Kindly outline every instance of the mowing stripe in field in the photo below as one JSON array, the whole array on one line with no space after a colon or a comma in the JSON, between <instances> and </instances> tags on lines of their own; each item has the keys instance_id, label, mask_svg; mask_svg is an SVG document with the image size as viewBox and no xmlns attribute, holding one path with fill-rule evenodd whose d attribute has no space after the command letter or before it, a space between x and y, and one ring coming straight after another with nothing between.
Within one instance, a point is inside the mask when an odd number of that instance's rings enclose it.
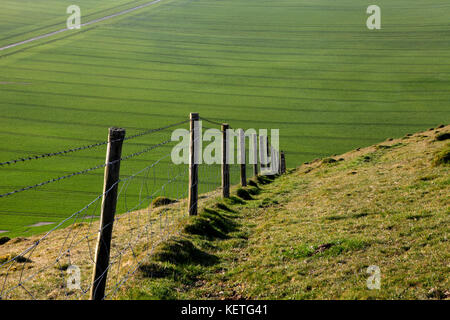
<instances>
[{"instance_id":1,"label":"mowing stripe in field","mask_svg":"<svg viewBox=\"0 0 450 320\"><path fill-rule=\"evenodd\" d=\"M129 9L127 9L117 13L100 18L81 24L80 27L84 27L120 16L124 15L129 13L149 6L158 3L163 0L155 0L148 3ZM48 33L25 40L5 46L4 47L0 47L0 51L5 50L22 45L42 39L47 38L70 30L72 30L68 28L64 28L53 32Z\"/></svg>"}]
</instances>

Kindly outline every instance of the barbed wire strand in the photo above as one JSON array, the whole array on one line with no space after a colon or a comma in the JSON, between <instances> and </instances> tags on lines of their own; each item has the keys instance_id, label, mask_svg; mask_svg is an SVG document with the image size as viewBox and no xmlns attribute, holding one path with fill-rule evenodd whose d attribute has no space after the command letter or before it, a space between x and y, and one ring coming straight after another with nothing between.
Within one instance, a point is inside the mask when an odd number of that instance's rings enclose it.
<instances>
[{"instance_id":1,"label":"barbed wire strand","mask_svg":"<svg viewBox=\"0 0 450 320\"><path fill-rule=\"evenodd\" d=\"M79 151L86 150L94 148L105 145L109 143L109 141L103 141L83 146L77 147L55 152L45 153L38 155L20 158L8 161L0 162L0 166L10 165L16 163L34 160L72 153ZM149 129L143 132L127 137L123 139L112 140L111 143L116 142L121 140L125 141L140 137L146 135L157 132L183 124L189 122L189 120L185 120L180 122L175 123L162 127L153 129Z\"/></svg>"},{"instance_id":2,"label":"barbed wire strand","mask_svg":"<svg viewBox=\"0 0 450 320\"><path fill-rule=\"evenodd\" d=\"M168 207L162 208L156 217L152 217L152 213L155 209L152 205L152 201L158 193L167 196L176 193L176 203L187 195L187 188L181 188L185 191L180 193L178 179L187 175L189 167L167 167L167 181L154 190L157 183L155 167L172 153L167 153L148 166L117 182L122 184L118 194L118 199L122 196L125 212L117 215L112 221L118 221L128 217L128 230L125 234L127 238L126 243L118 243L112 247L111 261L102 276L117 264L116 273L109 275L108 279L115 279L111 289L106 293L104 298L114 295L119 289L139 268L149 256L157 245L172 235L181 233L181 229L176 226L190 210L173 210ZM37 298L23 284L36 276L39 272L43 272L43 269L37 271L29 277L24 278L25 263L21 271L17 285L10 288L5 293L5 285L13 263L17 261L18 257L31 257L39 244L55 230L72 219L74 222L68 230L54 263L61 267L61 258L65 253L70 264L75 263L70 250L87 240L89 262L92 266L94 262L88 237L94 238L102 229L97 229L90 233L90 227L94 220L93 214L90 219L88 230L78 241L74 241L82 231L76 230L75 221L81 221L88 213L90 208L95 213L99 204L99 200L115 186L104 192L87 205L59 223L31 246L12 259L0 265L0 270L4 265L10 264L0 294L0 299L19 286L33 299ZM203 166L199 165L199 180L206 185L205 190L213 190L220 182L220 166ZM121 277L122 260L127 251L130 251L131 258L134 262L125 274ZM138 189L137 202L134 206L129 206L128 199L133 191L131 184L134 180L140 184L133 188ZM167 140L144 150L129 155L120 160L130 159L171 141ZM136 250L137 246L143 242L147 253L140 259ZM159 220L159 237L155 239L153 230L155 219ZM63 284L66 276L60 267L61 284L64 288L66 298L70 294ZM139 209L143 207L147 209L142 213L148 216L143 222ZM86 294L91 288L92 282L87 287L83 288L80 294ZM92 170L109 165L104 164L80 171ZM231 172L238 172L239 165L231 166ZM153 180L153 187L150 191L148 183ZM69 248L64 249L67 243Z\"/></svg>"},{"instance_id":3,"label":"barbed wire strand","mask_svg":"<svg viewBox=\"0 0 450 320\"><path fill-rule=\"evenodd\" d=\"M55 178L42 182L2 194L0 194L0 198L8 196L21 192L33 189L52 183L56 182L76 176L80 175L85 174L92 171L103 168L109 165L116 163L120 161L124 161L134 157L150 151L156 148L169 143L173 141L167 140L152 146L143 150L126 156L120 159L105 163L97 165L93 167L79 171L66 175Z\"/></svg>"}]
</instances>

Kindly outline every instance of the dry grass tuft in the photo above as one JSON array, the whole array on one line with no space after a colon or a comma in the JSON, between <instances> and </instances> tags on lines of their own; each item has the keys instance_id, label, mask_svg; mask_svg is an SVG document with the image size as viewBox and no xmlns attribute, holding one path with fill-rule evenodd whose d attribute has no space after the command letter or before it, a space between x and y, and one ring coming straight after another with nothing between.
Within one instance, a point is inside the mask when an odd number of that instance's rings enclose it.
<instances>
[{"instance_id":1,"label":"dry grass tuft","mask_svg":"<svg viewBox=\"0 0 450 320\"><path fill-rule=\"evenodd\" d=\"M450 163L450 144L447 144L443 149L437 152L433 160L433 163L438 166L439 165L449 165Z\"/></svg>"}]
</instances>

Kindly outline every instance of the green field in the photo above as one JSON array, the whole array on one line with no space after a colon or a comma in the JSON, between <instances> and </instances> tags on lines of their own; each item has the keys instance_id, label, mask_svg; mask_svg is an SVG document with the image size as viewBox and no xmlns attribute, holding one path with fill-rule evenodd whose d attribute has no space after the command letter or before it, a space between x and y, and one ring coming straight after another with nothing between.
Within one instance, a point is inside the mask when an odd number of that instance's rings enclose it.
<instances>
[{"instance_id":1,"label":"green field","mask_svg":"<svg viewBox=\"0 0 450 320\"><path fill-rule=\"evenodd\" d=\"M280 147L286 151L288 167L293 167L312 159L342 152L425 129L450 121L450 4L445 0L376 1L382 11L382 30L370 31L365 25L367 3L358 1L302 0L260 1L252 0L164 0L158 3L119 17L0 52L0 162L27 156L66 149L105 140L108 126L126 127L128 135L187 119L190 112L198 112L203 116L220 122L227 121L235 128L280 128ZM101 169L94 172L0 199L0 229L8 236L27 235L45 230L48 226L34 228L26 227L34 223L59 221L93 200L102 190L103 173ZM120 0L74 1L38 0L30 1L2 0L0 6L0 47L64 28L67 5L80 4L83 23L148 2ZM72 154L0 167L0 194L97 165L103 162L105 150L103 146ZM122 176L129 176L170 152L172 145L167 145L123 163ZM124 154L133 153L170 138L171 129L132 140L125 144ZM155 191L167 180L170 157L166 158L149 174ZM186 182L182 181L163 191L169 196L184 195ZM212 182L202 186L201 192L217 186L217 169L203 174ZM137 194L141 184L136 178L131 186L128 199L131 203L139 201ZM134 205L120 203L122 211Z\"/></svg>"}]
</instances>

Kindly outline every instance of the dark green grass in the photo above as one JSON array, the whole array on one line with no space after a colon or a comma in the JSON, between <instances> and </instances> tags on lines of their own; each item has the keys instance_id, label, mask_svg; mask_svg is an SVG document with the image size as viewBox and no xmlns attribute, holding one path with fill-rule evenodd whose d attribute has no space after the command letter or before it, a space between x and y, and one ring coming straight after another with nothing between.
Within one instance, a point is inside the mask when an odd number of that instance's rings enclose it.
<instances>
[{"instance_id":1,"label":"dark green grass","mask_svg":"<svg viewBox=\"0 0 450 320\"><path fill-rule=\"evenodd\" d=\"M449 120L450 47L449 30L450 7L445 0L415 2L382 0L377 3L382 9L382 31L369 31L365 25L367 5L348 0L344 1L318 0L313 3L300 0L266 1L243 0L209 1L168 0L128 15L0 53L0 82L16 82L0 86L0 161L73 147L104 140L109 126L127 127L127 135L186 119L190 112L199 112L203 116L220 122L225 120L235 127L280 128L281 148L286 151L287 164L291 167L316 158L321 158L435 126ZM43 221L59 221L93 200L102 190L102 169L89 174L0 200L0 230L10 230L9 236L38 232L24 226ZM26 1L26 6L7 0L0 5L0 46L64 27L66 4L56 0ZM99 164L104 161L104 146L75 154L1 168L0 192L5 192ZM84 1L73 1L82 7L82 22L140 4L146 1ZM171 144L123 164L121 172L126 177L145 167L171 151ZM171 130L125 143L124 153L129 154L170 138ZM119 200L120 213L139 204L140 181L134 180ZM217 167L201 170L200 192L205 192L221 185ZM150 188L155 191L168 180L168 157L150 175ZM187 174L180 181L160 191L156 196L186 196ZM239 183L237 169L232 171L232 184Z\"/></svg>"},{"instance_id":2,"label":"dark green grass","mask_svg":"<svg viewBox=\"0 0 450 320\"><path fill-rule=\"evenodd\" d=\"M9 0L5 0L1 2L0 21L0 46L6 45L46 33L65 28L66 26L66 20L69 16L66 12L68 5L77 5L81 7L82 23L84 23L120 11L140 5L150 1L142 0L116 0L102 1L74 0L69 2L56 0L23 0L19 1Z\"/></svg>"}]
</instances>

